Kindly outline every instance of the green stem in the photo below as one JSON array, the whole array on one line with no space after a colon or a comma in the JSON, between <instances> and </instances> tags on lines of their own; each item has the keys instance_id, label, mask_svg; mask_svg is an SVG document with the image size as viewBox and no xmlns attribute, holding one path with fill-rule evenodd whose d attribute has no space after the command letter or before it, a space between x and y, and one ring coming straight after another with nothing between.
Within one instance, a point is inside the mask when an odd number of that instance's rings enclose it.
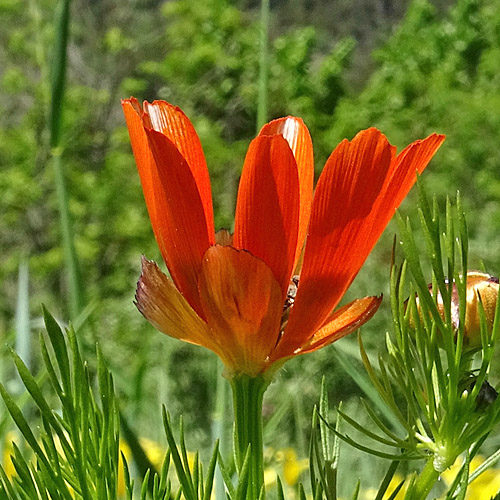
<instances>
[{"instance_id":1,"label":"green stem","mask_svg":"<svg viewBox=\"0 0 500 500\"><path fill-rule=\"evenodd\" d=\"M432 457L428 459L428 460L425 466L417 478L414 484L410 494L409 500L425 500L436 482L438 481L439 477L439 472L435 470L434 465L434 458Z\"/></svg>"},{"instance_id":2,"label":"green stem","mask_svg":"<svg viewBox=\"0 0 500 500\"><path fill-rule=\"evenodd\" d=\"M16 351L27 367L30 368L31 362L31 344L30 325L29 302L29 266L27 257L23 254L20 259L18 281L18 291L15 317L16 335Z\"/></svg>"},{"instance_id":3,"label":"green stem","mask_svg":"<svg viewBox=\"0 0 500 500\"><path fill-rule=\"evenodd\" d=\"M216 386L215 409L212 421L212 430L214 441L219 438L219 451L225 459L230 453L230 440L226 431L229 427L229 421L227 409L228 390L227 381L222 375L224 368L219 358L216 358ZM221 500L226 499L225 488L222 474L219 467L216 472L215 491L215 500Z\"/></svg>"},{"instance_id":4,"label":"green stem","mask_svg":"<svg viewBox=\"0 0 500 500\"><path fill-rule=\"evenodd\" d=\"M63 104L65 89L67 62L67 49L69 34L70 4L70 0L62 0L60 7L59 16L57 20L56 35L52 65L51 98L50 121L50 144L52 148L57 148L60 143Z\"/></svg>"},{"instance_id":5,"label":"green stem","mask_svg":"<svg viewBox=\"0 0 500 500\"><path fill-rule=\"evenodd\" d=\"M82 308L81 286L78 265L76 250L74 244L74 240L72 223L69 211L67 191L65 181L61 157L61 150L57 149L53 151L53 160L56 188L59 210L62 239L66 268L68 274L70 319L75 320Z\"/></svg>"},{"instance_id":6,"label":"green stem","mask_svg":"<svg viewBox=\"0 0 500 500\"><path fill-rule=\"evenodd\" d=\"M238 375L230 380L233 394L234 416L234 445L238 471L241 471L247 451L250 444L249 467L249 483L246 500L257 500L264 483L263 461L262 412L263 396L269 382L262 377L250 377L246 375Z\"/></svg>"},{"instance_id":7,"label":"green stem","mask_svg":"<svg viewBox=\"0 0 500 500\"><path fill-rule=\"evenodd\" d=\"M70 319L75 320L82 308L82 288L78 268L77 254L75 249L72 223L69 211L68 197L62 162L61 131L67 68L67 50L69 34L70 12L71 0L61 0L60 9L57 20L56 35L52 65L50 120L50 143L53 160L63 246L69 285L69 299Z\"/></svg>"},{"instance_id":8,"label":"green stem","mask_svg":"<svg viewBox=\"0 0 500 500\"><path fill-rule=\"evenodd\" d=\"M260 39L259 73L257 119L257 133L260 129L267 121L268 103L268 49L269 27L270 4L270 0L261 0L261 16Z\"/></svg>"}]
</instances>

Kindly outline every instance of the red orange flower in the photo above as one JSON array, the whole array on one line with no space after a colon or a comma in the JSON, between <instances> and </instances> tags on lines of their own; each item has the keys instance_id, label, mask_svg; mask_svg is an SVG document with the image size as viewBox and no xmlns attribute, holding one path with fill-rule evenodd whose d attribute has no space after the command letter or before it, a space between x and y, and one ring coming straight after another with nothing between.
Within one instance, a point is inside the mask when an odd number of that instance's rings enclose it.
<instances>
[{"instance_id":1,"label":"red orange flower","mask_svg":"<svg viewBox=\"0 0 500 500\"><path fill-rule=\"evenodd\" d=\"M373 128L361 132L350 142L344 139L331 155L320 177L313 198L313 153L311 139L306 126L299 118L288 117L269 122L251 143L244 163L237 199L234 234L214 231L210 181L200 141L190 121L180 109L162 101L145 102L142 110L136 99L130 98L122 103L154 233L172 279L168 278L154 263L145 259L136 294L137 305L142 314L161 331L173 337L210 348L222 359L229 374L259 375L293 356L316 350L352 332L371 317L379 306L381 297L364 297L334 310L361 267L389 220L415 181L416 171L422 172L445 138L435 133L409 146L398 155L382 133ZM291 280L300 258L302 262L300 278Z\"/></svg>"}]
</instances>

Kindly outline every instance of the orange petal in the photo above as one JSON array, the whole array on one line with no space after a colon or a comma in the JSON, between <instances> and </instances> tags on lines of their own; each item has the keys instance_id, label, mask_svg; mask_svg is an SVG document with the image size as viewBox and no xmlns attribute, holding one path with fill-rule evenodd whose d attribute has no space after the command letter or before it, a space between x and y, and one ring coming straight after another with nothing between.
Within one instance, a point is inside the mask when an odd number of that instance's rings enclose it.
<instances>
[{"instance_id":1,"label":"orange petal","mask_svg":"<svg viewBox=\"0 0 500 500\"><path fill-rule=\"evenodd\" d=\"M276 344L279 332L283 304L279 285L270 268L247 251L237 250L233 247L216 245L208 249L203 260L199 284L202 307L209 326L215 331L224 351L222 358L227 368L234 373L243 373L254 376L262 371L267 357Z\"/></svg>"},{"instance_id":2,"label":"orange petal","mask_svg":"<svg viewBox=\"0 0 500 500\"><path fill-rule=\"evenodd\" d=\"M358 329L372 317L378 309L382 301L382 296L378 297L366 297L361 299L357 299L338 309L330 316L324 326L313 335L306 344L302 346L297 354L302 354L314 351L320 348L330 344L351 333Z\"/></svg>"},{"instance_id":3,"label":"orange petal","mask_svg":"<svg viewBox=\"0 0 500 500\"><path fill-rule=\"evenodd\" d=\"M209 230L201 198L194 178L190 169L185 160L173 143L161 133L147 128L146 133L155 162L159 196L161 200L161 213L157 214L156 221L161 242L159 247L164 249L164 257L169 270L176 285L194 309L201 315L198 292L198 276L201 266L203 255L209 246L213 244L214 234Z\"/></svg>"},{"instance_id":4,"label":"orange petal","mask_svg":"<svg viewBox=\"0 0 500 500\"><path fill-rule=\"evenodd\" d=\"M161 239L159 234L158 213L162 213L163 204L164 202L161 191L156 168L142 122L140 105L135 98L122 100L122 105L131 141L133 151L140 178L147 207L153 230L163 256L165 254L161 244Z\"/></svg>"},{"instance_id":5,"label":"orange petal","mask_svg":"<svg viewBox=\"0 0 500 500\"><path fill-rule=\"evenodd\" d=\"M215 243L222 246L232 246L233 236L228 230L224 229L221 229L215 233Z\"/></svg>"},{"instance_id":6,"label":"orange petal","mask_svg":"<svg viewBox=\"0 0 500 500\"><path fill-rule=\"evenodd\" d=\"M194 311L172 282L158 267L155 263L142 257L142 273L137 285L136 296L136 304L139 310L157 329L170 336L191 343L204 346L217 352L218 350L207 324Z\"/></svg>"},{"instance_id":7,"label":"orange petal","mask_svg":"<svg viewBox=\"0 0 500 500\"><path fill-rule=\"evenodd\" d=\"M432 134L425 139L416 141L407 147L392 161L391 169L376 202L365 227L370 228L365 241L365 251L369 254L395 212L410 190L416 180L416 172L422 173L445 139L445 135Z\"/></svg>"},{"instance_id":8,"label":"orange petal","mask_svg":"<svg viewBox=\"0 0 500 500\"><path fill-rule=\"evenodd\" d=\"M148 114L150 123L153 129L162 133L174 144L186 161L195 180L202 202L208 227L210 233L214 233L213 212L213 208L210 181L209 175L205 159L200 140L192 124L181 109L164 101L155 101L152 103L144 102L144 111Z\"/></svg>"},{"instance_id":9,"label":"orange petal","mask_svg":"<svg viewBox=\"0 0 500 500\"><path fill-rule=\"evenodd\" d=\"M304 331L308 323L305 319L305 315L314 317L314 325L317 330L329 311L336 306L356 275L400 203L416 180L416 171L422 172L445 138L434 134L424 140L413 143L396 158L395 149L377 129L369 129L359 133L350 144L346 142L332 153L318 184L313 204L310 229L305 251L303 270L295 303L289 320L290 337L296 340Z\"/></svg>"},{"instance_id":10,"label":"orange petal","mask_svg":"<svg viewBox=\"0 0 500 500\"><path fill-rule=\"evenodd\" d=\"M144 128L144 122L149 123L148 117L144 116L136 99L132 98L122 102L134 154L153 230L161 252L168 266L175 283L198 313L201 313L197 288L197 273L201 264L201 257L214 238L213 233L209 229L211 221L207 222L203 205L194 177L184 158L170 141L159 133L159 155L162 156L162 148L166 150L165 157L160 158L161 169L159 170L155 162L149 141ZM182 190L178 189L179 184L183 186Z\"/></svg>"},{"instance_id":11,"label":"orange petal","mask_svg":"<svg viewBox=\"0 0 500 500\"><path fill-rule=\"evenodd\" d=\"M300 347L310 336L322 326L330 313L338 303L366 258L374 243L365 241L373 223L371 215L390 168L394 152L384 136L374 128L359 133L351 142L344 140L334 151L328 160L318 182L314 197L302 271L295 301L285 333L278 348L288 352Z\"/></svg>"},{"instance_id":12,"label":"orange petal","mask_svg":"<svg viewBox=\"0 0 500 500\"><path fill-rule=\"evenodd\" d=\"M312 141L307 127L301 119L289 116L289 117L274 120L263 126L259 135L273 135L280 134L286 139L291 149L297 164L299 179L300 200L299 223L299 228L295 261L295 268L300 255L307 231L309 221L313 191L314 171L314 162Z\"/></svg>"},{"instance_id":13,"label":"orange petal","mask_svg":"<svg viewBox=\"0 0 500 500\"><path fill-rule=\"evenodd\" d=\"M376 241L385 228L391 218L412 187L416 180L416 172L422 173L430 161L445 139L445 135L433 134L424 139L416 141L405 148L396 158L391 167L391 172L385 184L384 191L380 194L375 213L373 214L374 225L373 223L370 239Z\"/></svg>"},{"instance_id":14,"label":"orange petal","mask_svg":"<svg viewBox=\"0 0 500 500\"><path fill-rule=\"evenodd\" d=\"M235 228L233 237L234 247L241 249L246 249L266 263L272 270L281 287L282 295L285 296L293 269L297 246L299 211L299 182L296 163L288 144L282 136L259 136L251 143L246 157L239 187L235 218Z\"/></svg>"}]
</instances>

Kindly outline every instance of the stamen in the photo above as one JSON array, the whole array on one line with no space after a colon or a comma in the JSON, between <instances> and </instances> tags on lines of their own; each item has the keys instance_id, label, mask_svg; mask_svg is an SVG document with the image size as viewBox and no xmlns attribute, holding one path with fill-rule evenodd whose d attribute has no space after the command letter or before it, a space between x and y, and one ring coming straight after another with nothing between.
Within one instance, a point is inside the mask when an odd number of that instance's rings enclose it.
<instances>
[{"instance_id":1,"label":"stamen","mask_svg":"<svg viewBox=\"0 0 500 500\"><path fill-rule=\"evenodd\" d=\"M282 336L284 331L287 324L290 313L291 308L293 307L299 283L299 275L294 275L291 280L290 284L287 291L287 295L283 307L283 311L280 330L277 341L276 345L277 345Z\"/></svg>"},{"instance_id":2,"label":"stamen","mask_svg":"<svg viewBox=\"0 0 500 500\"><path fill-rule=\"evenodd\" d=\"M293 306L297 292L298 287L299 283L299 277L298 275L294 275L291 280L291 282L288 288L286 297L283 308L283 312L287 311L287 310Z\"/></svg>"}]
</instances>

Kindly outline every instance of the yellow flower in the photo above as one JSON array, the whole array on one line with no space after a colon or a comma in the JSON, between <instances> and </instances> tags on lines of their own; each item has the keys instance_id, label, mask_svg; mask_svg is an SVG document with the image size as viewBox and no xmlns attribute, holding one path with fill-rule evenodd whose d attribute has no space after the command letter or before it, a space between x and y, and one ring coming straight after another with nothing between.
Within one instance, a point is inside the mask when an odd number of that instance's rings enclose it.
<instances>
[{"instance_id":1,"label":"yellow flower","mask_svg":"<svg viewBox=\"0 0 500 500\"><path fill-rule=\"evenodd\" d=\"M298 459L296 451L292 448L289 447L275 451L271 449L266 450L271 453L270 460L270 465L264 470L264 482L266 486L266 489L270 489L276 485L276 478L278 474L284 482L283 487L287 486L292 487L296 485L302 472L308 468L309 463L308 459Z\"/></svg>"},{"instance_id":2,"label":"yellow flower","mask_svg":"<svg viewBox=\"0 0 500 500\"><path fill-rule=\"evenodd\" d=\"M161 470L166 450L166 449L154 441L146 438L139 438L139 442L151 464L155 466L158 471ZM132 459L132 454L130 448L126 442L122 440L120 443L120 450L118 470L118 485L117 489L119 498L125 495L125 482L123 465L122 454L123 453L129 467ZM191 459L190 461L190 467L192 467ZM189 453L187 457L191 458Z\"/></svg>"},{"instance_id":3,"label":"yellow flower","mask_svg":"<svg viewBox=\"0 0 500 500\"><path fill-rule=\"evenodd\" d=\"M12 476L16 475L16 471L12 462L12 458L14 454L14 449L13 444L16 440L16 432L10 431L5 434L3 446L2 461L2 466L7 476L7 477L11 478Z\"/></svg>"},{"instance_id":4,"label":"yellow flower","mask_svg":"<svg viewBox=\"0 0 500 500\"><path fill-rule=\"evenodd\" d=\"M500 490L500 469L496 469L490 468L484 472L469 485L465 499L468 500L480 500L493 498ZM442 477L446 484L451 485L463 464L463 460L458 459L453 466L444 472L443 471ZM470 474L480 466L484 462L484 458L481 456L477 456L472 459L470 466Z\"/></svg>"},{"instance_id":5,"label":"yellow flower","mask_svg":"<svg viewBox=\"0 0 500 500\"><path fill-rule=\"evenodd\" d=\"M382 500L388 500L391 496L399 484L403 481L403 477L399 474L395 474L392 479L384 495ZM377 496L378 490L374 488L369 488L371 489L364 490L362 499L366 500L372 500ZM393 500L404 500L408 487L408 477L405 481L405 483Z\"/></svg>"},{"instance_id":6,"label":"yellow flower","mask_svg":"<svg viewBox=\"0 0 500 500\"><path fill-rule=\"evenodd\" d=\"M301 473L308 468L309 463L308 459L298 459L297 454L295 450L291 448L286 448L282 450L283 458L283 477L286 483L291 486L294 486L297 482Z\"/></svg>"}]
</instances>

